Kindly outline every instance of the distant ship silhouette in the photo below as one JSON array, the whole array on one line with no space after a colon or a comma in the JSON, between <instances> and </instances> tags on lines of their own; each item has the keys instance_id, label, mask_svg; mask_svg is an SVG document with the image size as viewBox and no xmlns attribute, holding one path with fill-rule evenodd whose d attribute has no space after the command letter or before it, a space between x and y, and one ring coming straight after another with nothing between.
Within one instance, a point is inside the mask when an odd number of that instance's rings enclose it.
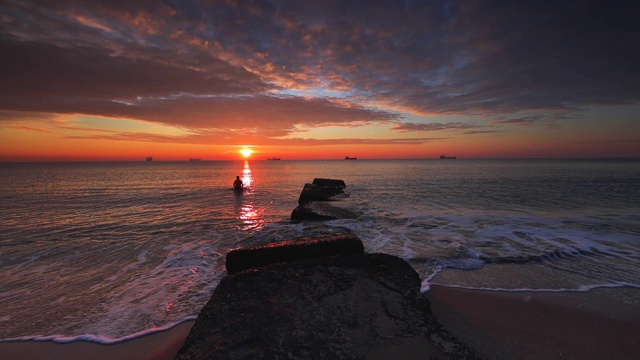
<instances>
[{"instance_id":1,"label":"distant ship silhouette","mask_svg":"<svg viewBox=\"0 0 640 360\"><path fill-rule=\"evenodd\" d=\"M278 158L275 157L271 158L267 158L267 160L281 160L281 158Z\"/></svg>"},{"instance_id":2,"label":"distant ship silhouette","mask_svg":"<svg viewBox=\"0 0 640 360\"><path fill-rule=\"evenodd\" d=\"M442 155L441 154L440 159L455 159L458 157L453 156L453 157Z\"/></svg>"},{"instance_id":3,"label":"distant ship silhouette","mask_svg":"<svg viewBox=\"0 0 640 360\"><path fill-rule=\"evenodd\" d=\"M153 157L146 157L146 159L144 160L148 161L152 161L153 159Z\"/></svg>"},{"instance_id":4,"label":"distant ship silhouette","mask_svg":"<svg viewBox=\"0 0 640 360\"><path fill-rule=\"evenodd\" d=\"M344 160L357 160L357 157L352 157L346 156Z\"/></svg>"}]
</instances>

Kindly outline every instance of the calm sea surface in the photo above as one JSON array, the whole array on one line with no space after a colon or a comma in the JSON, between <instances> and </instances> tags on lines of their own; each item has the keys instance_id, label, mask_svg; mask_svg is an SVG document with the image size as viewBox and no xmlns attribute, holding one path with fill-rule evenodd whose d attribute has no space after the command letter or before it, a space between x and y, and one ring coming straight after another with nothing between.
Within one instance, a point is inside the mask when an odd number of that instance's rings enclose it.
<instances>
[{"instance_id":1,"label":"calm sea surface","mask_svg":"<svg viewBox=\"0 0 640 360\"><path fill-rule=\"evenodd\" d=\"M195 318L224 274L224 257L229 249L304 236L351 230L362 239L368 252L384 252L405 258L423 278L423 292L432 284L506 291L585 291L601 287L640 287L640 160L451 160L387 161L243 161L0 164L0 339L52 338L61 341L85 339L107 343L137 336ZM294 224L288 220L304 184L318 177L344 179L350 198L337 204L362 214L358 219ZM238 174L250 188L242 195L235 195L231 184Z\"/></svg>"}]
</instances>

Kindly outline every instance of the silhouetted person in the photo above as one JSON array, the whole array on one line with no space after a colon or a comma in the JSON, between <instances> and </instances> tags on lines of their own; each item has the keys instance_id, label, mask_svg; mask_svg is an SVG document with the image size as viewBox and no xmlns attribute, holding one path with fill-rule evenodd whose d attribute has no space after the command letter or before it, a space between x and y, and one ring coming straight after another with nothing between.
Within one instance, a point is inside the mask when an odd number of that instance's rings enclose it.
<instances>
[{"instance_id":1,"label":"silhouetted person","mask_svg":"<svg viewBox=\"0 0 640 360\"><path fill-rule=\"evenodd\" d=\"M236 176L236 179L233 184L235 190L239 190L243 189L243 183L239 178L239 176Z\"/></svg>"}]
</instances>

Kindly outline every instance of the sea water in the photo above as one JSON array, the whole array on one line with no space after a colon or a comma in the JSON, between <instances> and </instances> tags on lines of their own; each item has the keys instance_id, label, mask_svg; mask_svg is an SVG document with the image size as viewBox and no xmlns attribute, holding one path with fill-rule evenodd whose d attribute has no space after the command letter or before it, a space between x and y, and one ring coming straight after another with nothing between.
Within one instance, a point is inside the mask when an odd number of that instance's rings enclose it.
<instances>
[{"instance_id":1,"label":"sea water","mask_svg":"<svg viewBox=\"0 0 640 360\"><path fill-rule=\"evenodd\" d=\"M51 339L62 342L80 339L111 343L153 332L196 317L225 273L224 258L230 249L305 236L351 231L363 240L366 251L393 254L407 260L423 279L422 291L428 291L430 284L499 291L583 291L603 287L640 287L640 160L553 160L454 160L258 161L229 161L0 164L0 339ZM361 214L357 219L294 223L289 220L304 184L317 177L344 179L350 197L335 204ZM231 189L234 178L239 175L247 187L241 195Z\"/></svg>"}]
</instances>

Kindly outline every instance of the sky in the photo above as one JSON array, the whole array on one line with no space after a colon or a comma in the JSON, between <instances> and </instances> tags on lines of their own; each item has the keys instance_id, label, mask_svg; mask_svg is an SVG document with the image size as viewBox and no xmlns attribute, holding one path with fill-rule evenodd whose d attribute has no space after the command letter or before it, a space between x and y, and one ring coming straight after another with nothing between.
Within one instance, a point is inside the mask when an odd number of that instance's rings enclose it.
<instances>
[{"instance_id":1,"label":"sky","mask_svg":"<svg viewBox=\"0 0 640 360\"><path fill-rule=\"evenodd\" d=\"M0 5L0 161L141 161L149 155L156 160L227 160L241 158L240 149L252 149L252 159L339 159L349 156L364 159L430 159L445 155L466 158L640 157L640 1L493 1L487 0L441 1L393 0L175 1L83 0L27 1L1 0Z\"/></svg>"}]
</instances>

